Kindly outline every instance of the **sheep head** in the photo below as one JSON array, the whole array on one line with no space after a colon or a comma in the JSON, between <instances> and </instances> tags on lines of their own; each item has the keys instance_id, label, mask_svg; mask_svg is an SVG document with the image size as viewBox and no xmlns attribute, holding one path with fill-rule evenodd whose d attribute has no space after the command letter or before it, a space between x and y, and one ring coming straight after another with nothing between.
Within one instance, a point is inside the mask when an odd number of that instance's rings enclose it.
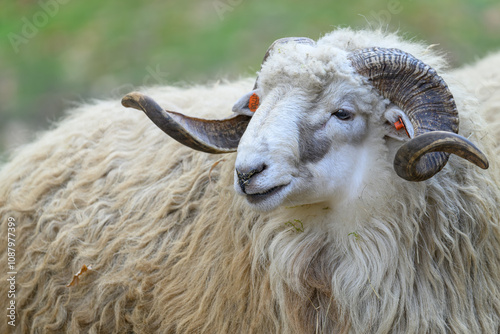
<instances>
[{"instance_id":1,"label":"sheep head","mask_svg":"<svg viewBox=\"0 0 500 334\"><path fill-rule=\"evenodd\" d=\"M122 100L123 105L143 110L161 129L178 141L192 148L211 153L226 153L238 150L235 168L235 189L257 208L265 210L274 208L282 204L306 204L318 202L347 194L363 183L370 173L370 169L387 156L387 141L392 138L404 143L396 151L393 166L398 176L409 181L421 181L431 178L445 166L451 152L483 168L488 168L488 161L482 152L468 140L458 134L458 113L452 95L443 79L429 66L411 55L400 50L374 47L349 52L305 38L286 38L274 42L266 53L259 76L252 91L244 95L233 107L234 116L218 121L202 120L163 110L153 100L138 93L131 93ZM404 123L407 132L395 131L392 125L397 119Z\"/></svg>"}]
</instances>

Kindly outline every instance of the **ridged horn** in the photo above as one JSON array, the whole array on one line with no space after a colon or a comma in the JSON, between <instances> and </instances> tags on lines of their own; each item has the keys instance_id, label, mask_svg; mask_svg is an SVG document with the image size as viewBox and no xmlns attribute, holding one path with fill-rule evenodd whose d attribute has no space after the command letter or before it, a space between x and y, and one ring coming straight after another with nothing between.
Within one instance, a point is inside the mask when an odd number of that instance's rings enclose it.
<instances>
[{"instance_id":1,"label":"ridged horn","mask_svg":"<svg viewBox=\"0 0 500 334\"><path fill-rule=\"evenodd\" d=\"M407 114L414 128L414 137L400 148L396 154L394 165L396 173L401 177L410 181L423 181L438 173L447 163L450 152L470 161L482 168L488 168L488 161L482 152L464 137L457 135L459 127L459 118L454 98L444 80L437 74L435 70L410 54L398 49L379 48L375 47L355 51L349 54L349 58L356 71L370 80L374 87L386 98L396 105ZM428 132L440 131L436 134L421 137Z\"/></svg>"},{"instance_id":2,"label":"ridged horn","mask_svg":"<svg viewBox=\"0 0 500 334\"><path fill-rule=\"evenodd\" d=\"M191 117L172 111L165 110L158 105L153 99L138 92L132 92L122 98L122 105L126 107L142 110L157 126L167 134L182 144L197 150L209 153L227 153L236 151L241 137L246 129L251 117L243 115L237 115L228 119L218 120L209 120Z\"/></svg>"},{"instance_id":3,"label":"ridged horn","mask_svg":"<svg viewBox=\"0 0 500 334\"><path fill-rule=\"evenodd\" d=\"M401 147L396 154L394 162L394 167L398 175L414 175L416 179L421 175L428 173L428 161L420 158L430 152L446 152L455 154L467 160L483 169L487 169L489 165L486 157L476 146L464 137L454 133L445 131L431 131L423 134L413 140L411 140ZM437 165L446 164L446 161L435 161L434 164ZM440 159L441 155L435 155L434 159Z\"/></svg>"}]
</instances>

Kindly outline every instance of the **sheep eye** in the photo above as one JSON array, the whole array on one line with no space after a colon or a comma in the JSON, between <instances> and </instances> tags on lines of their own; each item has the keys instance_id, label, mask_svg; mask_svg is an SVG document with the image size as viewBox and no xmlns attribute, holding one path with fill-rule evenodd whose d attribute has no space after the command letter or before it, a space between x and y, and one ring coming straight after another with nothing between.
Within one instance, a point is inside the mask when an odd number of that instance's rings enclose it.
<instances>
[{"instance_id":1,"label":"sheep eye","mask_svg":"<svg viewBox=\"0 0 500 334\"><path fill-rule=\"evenodd\" d=\"M346 121L352 119L352 113L344 109L340 109L331 114L341 120Z\"/></svg>"}]
</instances>

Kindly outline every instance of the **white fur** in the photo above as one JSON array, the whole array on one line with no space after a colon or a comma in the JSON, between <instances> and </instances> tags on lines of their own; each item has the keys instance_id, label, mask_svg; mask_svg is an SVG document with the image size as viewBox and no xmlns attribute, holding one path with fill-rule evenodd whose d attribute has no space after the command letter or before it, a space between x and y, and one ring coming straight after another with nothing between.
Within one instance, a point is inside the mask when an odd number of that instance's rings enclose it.
<instances>
[{"instance_id":1,"label":"white fur","mask_svg":"<svg viewBox=\"0 0 500 334\"><path fill-rule=\"evenodd\" d=\"M269 58L259 76L260 107L254 115L235 155L218 156L195 152L171 140L138 111L124 109L116 100L80 107L54 129L20 151L0 170L0 222L4 232L10 216L18 223L17 332L257 333L498 333L500 327L500 175L493 129L482 120L483 103L488 104L487 115L498 122L497 93L479 102L468 87L468 74L446 72L444 59L423 45L383 32L339 29L319 40L316 47L290 44L281 46ZM347 60L347 52L373 46L399 48L414 55L443 75L455 97L460 115L460 133L478 145L490 159L490 169L485 171L453 155L444 170L423 183L408 182L397 177L392 167L393 156L405 137L392 134L386 122L399 112L354 71ZM232 104L253 89L253 78L236 82L189 88L158 87L143 91L165 108L201 117L218 118L229 116ZM264 162L269 165L246 190L257 194L279 184L288 185L260 205L249 205L233 189L234 168L247 169ZM332 140L322 159L299 164L303 127L316 126L315 141ZM84 263L94 268L69 289L65 286ZM339 108L351 109L355 118L345 122L329 115ZM0 284L0 295L7 296L8 284ZM0 331L7 332L7 321L0 322ZM468 71L487 67L483 62ZM6 245L7 232L2 234L2 245ZM7 260L4 246L0 257ZM499 81L486 87L494 89Z\"/></svg>"}]
</instances>

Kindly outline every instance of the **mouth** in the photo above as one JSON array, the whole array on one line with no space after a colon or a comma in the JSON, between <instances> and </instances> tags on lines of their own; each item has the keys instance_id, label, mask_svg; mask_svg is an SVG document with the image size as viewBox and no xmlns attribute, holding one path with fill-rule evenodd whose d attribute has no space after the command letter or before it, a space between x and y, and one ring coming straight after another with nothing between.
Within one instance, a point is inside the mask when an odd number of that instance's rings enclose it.
<instances>
[{"instance_id":1,"label":"mouth","mask_svg":"<svg viewBox=\"0 0 500 334\"><path fill-rule=\"evenodd\" d=\"M276 186L269 189L263 192L259 193L247 194L246 197L249 203L256 205L263 202L273 196L274 196L282 191L288 184L277 186Z\"/></svg>"}]
</instances>

